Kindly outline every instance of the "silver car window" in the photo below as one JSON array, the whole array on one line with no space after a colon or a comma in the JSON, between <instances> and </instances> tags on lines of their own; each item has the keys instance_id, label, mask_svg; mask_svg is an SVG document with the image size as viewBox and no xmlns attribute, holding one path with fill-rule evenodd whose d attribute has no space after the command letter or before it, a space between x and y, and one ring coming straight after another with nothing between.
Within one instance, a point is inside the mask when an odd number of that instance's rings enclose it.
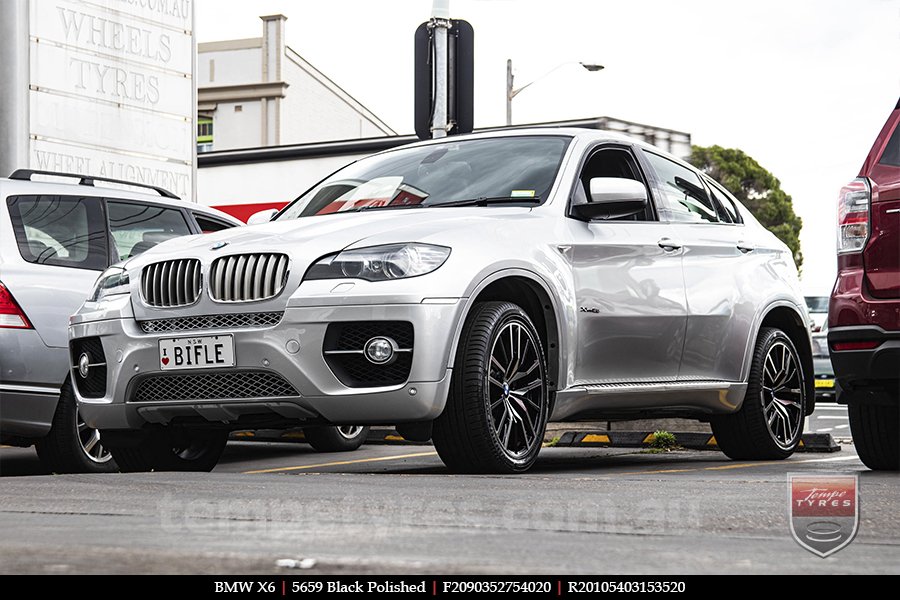
<instances>
[{"instance_id":1,"label":"silver car window","mask_svg":"<svg viewBox=\"0 0 900 600\"><path fill-rule=\"evenodd\" d=\"M115 262L139 255L160 243L169 239L192 233L181 211L177 209L167 208L149 204L114 201L108 201L107 208L111 234L115 242L117 256L113 257Z\"/></svg>"},{"instance_id":2,"label":"silver car window","mask_svg":"<svg viewBox=\"0 0 900 600\"><path fill-rule=\"evenodd\" d=\"M655 171L662 185L663 197L663 202L671 220L675 221L698 222L708 222L715 223L720 221L718 214L704 187L703 183L697 173L671 160L645 150L644 154Z\"/></svg>"},{"instance_id":3,"label":"silver car window","mask_svg":"<svg viewBox=\"0 0 900 600\"><path fill-rule=\"evenodd\" d=\"M107 235L100 199L95 197L22 195L8 197L7 204L19 251L23 259L31 263L96 270L101 270L108 266Z\"/></svg>"}]
</instances>

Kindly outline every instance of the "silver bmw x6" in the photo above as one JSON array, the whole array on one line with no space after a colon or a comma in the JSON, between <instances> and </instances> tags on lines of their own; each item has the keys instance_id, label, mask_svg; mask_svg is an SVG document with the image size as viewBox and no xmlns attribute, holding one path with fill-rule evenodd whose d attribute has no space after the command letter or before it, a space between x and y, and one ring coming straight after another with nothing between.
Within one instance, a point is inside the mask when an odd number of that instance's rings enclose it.
<instances>
[{"instance_id":1,"label":"silver bmw x6","mask_svg":"<svg viewBox=\"0 0 900 600\"><path fill-rule=\"evenodd\" d=\"M445 465L457 471L522 472L537 458L548 421L607 420L670 416L710 421L721 449L733 459L779 459L794 452L814 401L808 317L791 253L719 184L690 166L650 146L612 133L572 129L536 129L481 134L416 144L359 160L322 181L264 224L165 243L104 273L83 308L71 319L70 336L73 376L82 413L91 426L98 427L121 468L201 470L214 467L231 428L395 423L406 438L433 441Z\"/></svg>"}]
</instances>

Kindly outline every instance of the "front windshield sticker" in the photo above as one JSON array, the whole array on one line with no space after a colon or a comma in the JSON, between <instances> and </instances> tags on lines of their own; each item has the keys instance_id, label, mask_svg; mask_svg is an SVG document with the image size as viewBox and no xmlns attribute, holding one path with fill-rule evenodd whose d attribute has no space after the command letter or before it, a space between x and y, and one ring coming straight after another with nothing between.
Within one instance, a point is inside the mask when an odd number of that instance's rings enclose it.
<instances>
[{"instance_id":1,"label":"front windshield sticker","mask_svg":"<svg viewBox=\"0 0 900 600\"><path fill-rule=\"evenodd\" d=\"M535 198L535 190L512 190L510 194L510 198Z\"/></svg>"},{"instance_id":2,"label":"front windshield sticker","mask_svg":"<svg viewBox=\"0 0 900 600\"><path fill-rule=\"evenodd\" d=\"M364 207L378 207L387 205L394 197L403 180L403 176L379 177L363 183L340 198L337 202L344 202L338 210L339 212L357 209Z\"/></svg>"}]
</instances>

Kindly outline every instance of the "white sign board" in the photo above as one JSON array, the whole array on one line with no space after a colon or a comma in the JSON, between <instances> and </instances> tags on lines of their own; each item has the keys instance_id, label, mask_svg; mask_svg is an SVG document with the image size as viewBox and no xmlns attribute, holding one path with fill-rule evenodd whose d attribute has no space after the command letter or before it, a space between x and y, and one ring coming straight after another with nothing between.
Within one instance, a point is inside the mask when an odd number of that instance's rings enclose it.
<instances>
[{"instance_id":1,"label":"white sign board","mask_svg":"<svg viewBox=\"0 0 900 600\"><path fill-rule=\"evenodd\" d=\"M194 52L192 0L30 0L30 168L66 171L120 179L165 187L187 200L192 200L195 168L195 83L193 79Z\"/></svg>"}]
</instances>

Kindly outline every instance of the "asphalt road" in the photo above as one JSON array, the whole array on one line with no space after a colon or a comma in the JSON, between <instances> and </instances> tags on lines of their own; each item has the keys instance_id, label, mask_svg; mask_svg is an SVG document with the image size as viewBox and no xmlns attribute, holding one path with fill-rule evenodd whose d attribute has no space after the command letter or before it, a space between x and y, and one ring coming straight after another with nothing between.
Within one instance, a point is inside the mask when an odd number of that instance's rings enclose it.
<instances>
[{"instance_id":1,"label":"asphalt road","mask_svg":"<svg viewBox=\"0 0 900 600\"><path fill-rule=\"evenodd\" d=\"M32 450L0 448L0 573L283 573L274 564L280 558L314 558L318 564L307 573L560 573L900 573L900 476L865 471L850 445L837 454L798 454L788 461L769 463L731 462L717 452L644 453L640 451L592 448L545 448L534 470L525 476L455 476L447 474L430 446L369 446L350 454L317 454L303 444L231 443L220 466L212 474L132 474L43 476ZM825 560L808 553L792 540L788 529L786 473L815 471L860 473L860 533L850 546Z\"/></svg>"},{"instance_id":2,"label":"asphalt road","mask_svg":"<svg viewBox=\"0 0 900 600\"><path fill-rule=\"evenodd\" d=\"M809 418L806 430L809 432L822 433L831 433L835 438L848 439L852 437L849 428L849 419L846 405L839 405L832 402L817 402L814 413Z\"/></svg>"}]
</instances>

